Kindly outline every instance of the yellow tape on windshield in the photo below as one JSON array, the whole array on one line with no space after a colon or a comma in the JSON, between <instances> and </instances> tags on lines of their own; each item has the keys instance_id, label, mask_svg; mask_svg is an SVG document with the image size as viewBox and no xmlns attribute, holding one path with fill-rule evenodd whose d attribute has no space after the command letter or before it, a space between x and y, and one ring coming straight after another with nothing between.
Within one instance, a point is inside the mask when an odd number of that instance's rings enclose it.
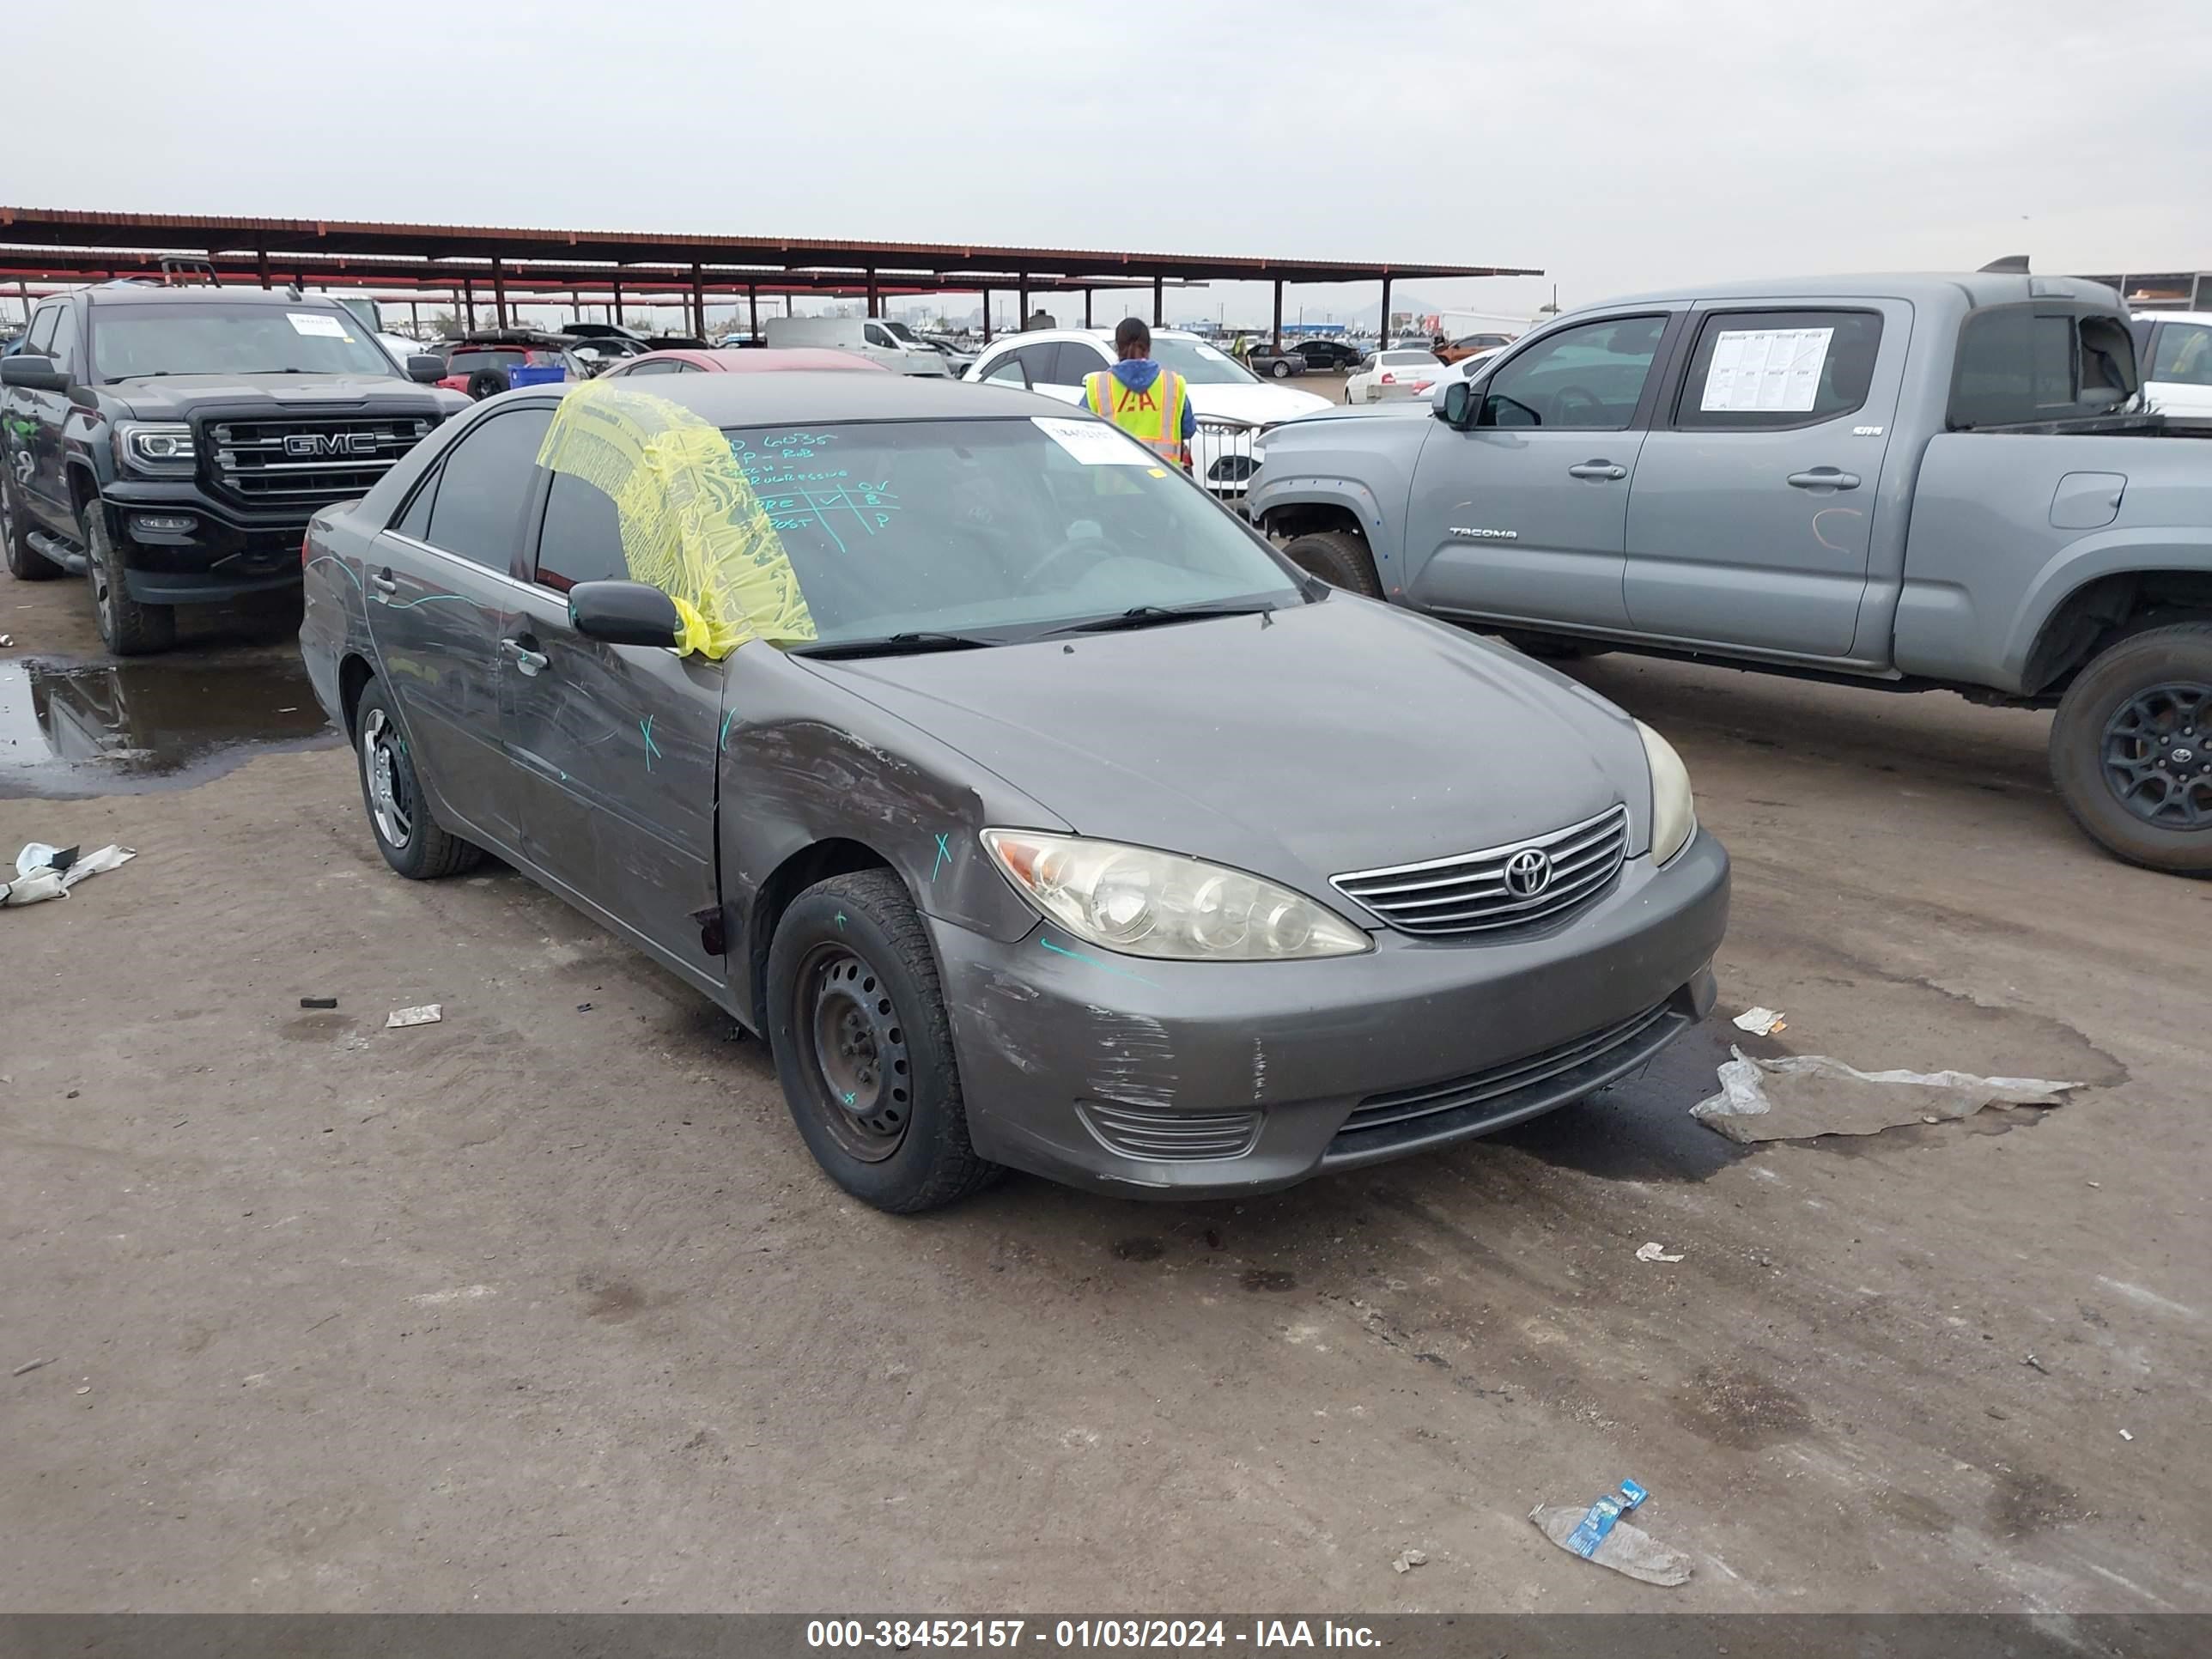
<instances>
[{"instance_id":1,"label":"yellow tape on windshield","mask_svg":"<svg viewBox=\"0 0 2212 1659\"><path fill-rule=\"evenodd\" d=\"M765 511L722 433L702 417L670 401L618 382L588 382L563 398L538 454L539 465L571 475L608 495L617 507L625 564L632 579L660 588L673 599L686 626L682 648L720 659L748 638L813 639L817 632L794 570Z\"/></svg>"}]
</instances>

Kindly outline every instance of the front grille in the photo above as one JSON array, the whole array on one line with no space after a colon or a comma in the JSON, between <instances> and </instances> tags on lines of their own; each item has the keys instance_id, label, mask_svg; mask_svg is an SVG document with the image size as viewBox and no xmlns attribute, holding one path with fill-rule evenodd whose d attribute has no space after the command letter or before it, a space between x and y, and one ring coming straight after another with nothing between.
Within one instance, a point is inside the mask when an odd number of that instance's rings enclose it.
<instances>
[{"instance_id":1,"label":"front grille","mask_svg":"<svg viewBox=\"0 0 2212 1659\"><path fill-rule=\"evenodd\" d=\"M1524 1058L1465 1076L1365 1097L1344 1122L1324 1157L1343 1158L1383 1152L1394 1146L1446 1134L1475 1134L1502 1127L1587 1095L1649 1060L1692 1022L1672 998L1629 1018Z\"/></svg>"},{"instance_id":2,"label":"front grille","mask_svg":"<svg viewBox=\"0 0 2212 1659\"><path fill-rule=\"evenodd\" d=\"M432 428L423 416L401 416L380 417L247 419L212 420L204 426L201 447L211 486L238 501L253 505L312 510L364 494Z\"/></svg>"},{"instance_id":3,"label":"front grille","mask_svg":"<svg viewBox=\"0 0 2212 1659\"><path fill-rule=\"evenodd\" d=\"M1595 817L1545 836L1444 859L1338 875L1332 881L1340 892L1395 928L1417 936L1440 936L1533 924L1558 915L1597 896L1614 878L1624 862L1629 825L1626 806L1617 805ZM1547 873L1539 890L1524 896L1509 878L1508 866L1529 851L1540 854Z\"/></svg>"},{"instance_id":4,"label":"front grille","mask_svg":"<svg viewBox=\"0 0 2212 1659\"><path fill-rule=\"evenodd\" d=\"M1152 1161L1194 1161L1237 1158L1249 1150L1256 1138L1260 1120L1257 1113L1193 1114L1152 1111L1121 1103L1085 1100L1078 1103L1078 1112L1093 1135L1110 1150L1128 1157Z\"/></svg>"}]
</instances>

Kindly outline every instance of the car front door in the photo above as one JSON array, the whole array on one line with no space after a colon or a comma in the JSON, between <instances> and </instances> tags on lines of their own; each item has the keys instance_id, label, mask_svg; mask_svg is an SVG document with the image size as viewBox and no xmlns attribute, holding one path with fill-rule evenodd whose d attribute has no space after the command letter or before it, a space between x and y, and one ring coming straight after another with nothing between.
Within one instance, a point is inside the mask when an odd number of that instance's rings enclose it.
<instances>
[{"instance_id":1,"label":"car front door","mask_svg":"<svg viewBox=\"0 0 2212 1659\"><path fill-rule=\"evenodd\" d=\"M18 498L27 514L75 535L65 517L68 503L62 466L62 433L68 404L67 393L27 386L6 387L6 459ZM56 331L70 302L66 299L54 299L41 306L32 316L21 356L49 360L56 369L65 368L53 355Z\"/></svg>"},{"instance_id":2,"label":"car front door","mask_svg":"<svg viewBox=\"0 0 2212 1659\"><path fill-rule=\"evenodd\" d=\"M523 858L571 896L702 989L717 992L724 981L721 958L707 953L702 928L720 915L714 841L723 663L660 647L611 645L581 636L568 623L567 591L578 581L629 579L614 501L572 473L541 473L532 573L507 632L509 663L502 681L503 730L514 763Z\"/></svg>"},{"instance_id":3,"label":"car front door","mask_svg":"<svg viewBox=\"0 0 2212 1659\"><path fill-rule=\"evenodd\" d=\"M1911 309L1905 302L1856 301L1848 306L1698 309L1684 371L1655 418L1630 488L1624 595L1636 631L1676 641L1724 643L1810 657L1850 658L1881 499L1881 476L1911 335Z\"/></svg>"},{"instance_id":4,"label":"car front door","mask_svg":"<svg viewBox=\"0 0 2212 1659\"><path fill-rule=\"evenodd\" d=\"M381 677L394 695L418 777L449 828L505 850L517 847L514 789L501 732L500 684L509 669L500 642L526 587L512 574L536 475L535 460L553 413L550 403L496 409L462 434L417 487L393 523L380 534L364 566L366 611Z\"/></svg>"},{"instance_id":5,"label":"car front door","mask_svg":"<svg viewBox=\"0 0 2212 1659\"><path fill-rule=\"evenodd\" d=\"M1437 424L1419 452L1407 514L1408 600L1416 608L1494 620L1622 629L1629 624L1622 592L1630 485L1645 437L1657 359L1678 323L1663 312L1604 319L1551 332L1504 362L1478 386L1476 418L1464 428Z\"/></svg>"}]
</instances>

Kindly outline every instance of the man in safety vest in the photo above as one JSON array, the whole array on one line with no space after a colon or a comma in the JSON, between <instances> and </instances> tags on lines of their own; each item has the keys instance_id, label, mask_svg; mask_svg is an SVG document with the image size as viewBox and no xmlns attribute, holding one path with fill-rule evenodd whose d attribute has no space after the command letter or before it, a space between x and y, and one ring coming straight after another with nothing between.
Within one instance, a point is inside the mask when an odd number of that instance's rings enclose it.
<instances>
[{"instance_id":1,"label":"man in safety vest","mask_svg":"<svg viewBox=\"0 0 2212 1659\"><path fill-rule=\"evenodd\" d=\"M1185 380L1150 358L1151 337L1147 325L1133 316L1120 322L1114 333L1118 361L1111 369L1095 372L1085 378L1085 404L1091 411L1186 470L1190 465L1189 441L1197 428Z\"/></svg>"}]
</instances>

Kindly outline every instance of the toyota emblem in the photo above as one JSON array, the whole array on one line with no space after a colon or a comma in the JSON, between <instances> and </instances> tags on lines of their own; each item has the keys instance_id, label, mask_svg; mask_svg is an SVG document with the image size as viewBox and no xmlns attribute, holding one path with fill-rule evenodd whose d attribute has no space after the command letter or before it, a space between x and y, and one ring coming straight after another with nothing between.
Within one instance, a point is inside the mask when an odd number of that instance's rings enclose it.
<instances>
[{"instance_id":1,"label":"toyota emblem","mask_svg":"<svg viewBox=\"0 0 2212 1659\"><path fill-rule=\"evenodd\" d=\"M1516 897L1528 898L1539 895L1548 886L1552 875L1551 861L1547 854L1539 848L1528 848L1516 852L1508 858L1504 867L1504 882L1509 891Z\"/></svg>"}]
</instances>

